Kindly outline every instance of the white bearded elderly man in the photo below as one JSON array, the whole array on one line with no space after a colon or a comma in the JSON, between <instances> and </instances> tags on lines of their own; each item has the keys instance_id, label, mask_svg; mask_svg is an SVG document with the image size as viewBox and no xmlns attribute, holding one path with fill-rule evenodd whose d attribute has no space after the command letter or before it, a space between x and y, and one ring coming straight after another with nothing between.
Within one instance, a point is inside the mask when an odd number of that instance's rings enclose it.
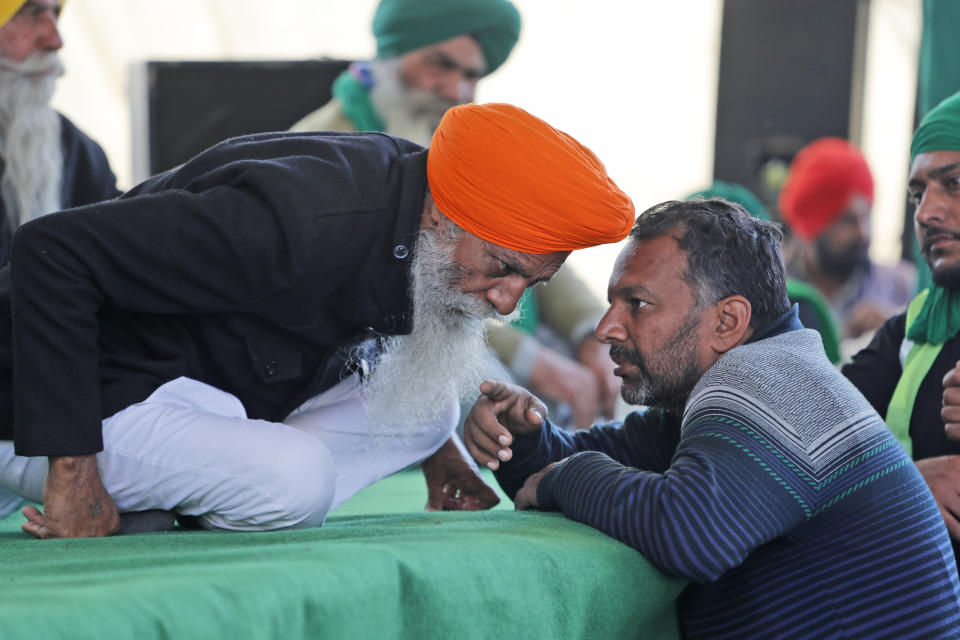
<instances>
[{"instance_id":1,"label":"white bearded elderly man","mask_svg":"<svg viewBox=\"0 0 960 640\"><path fill-rule=\"evenodd\" d=\"M57 25L61 6L60 0L0 0L0 145L2 167L0 213L0 266L8 262L12 233L24 222L59 210L96 202L117 196L116 180L102 149L65 117L49 106L56 80L64 71L58 52L63 44Z\"/></svg>"},{"instance_id":2,"label":"white bearded elderly man","mask_svg":"<svg viewBox=\"0 0 960 640\"><path fill-rule=\"evenodd\" d=\"M31 221L16 234L10 268L0 274L0 337L0 382L0 420L0 484L44 505L44 512L27 506L24 530L38 537L105 536L118 530L121 513L168 510L211 528L251 530L320 526L329 511L362 488L399 469L423 460L431 508L488 508L499 500L464 457L454 435L461 397L478 393L485 317L511 313L526 288L552 278L571 250L623 239L633 222L633 206L589 149L520 108L497 104L458 106L447 112L428 149L379 133L266 133L228 140L115 199Z\"/></svg>"}]
</instances>

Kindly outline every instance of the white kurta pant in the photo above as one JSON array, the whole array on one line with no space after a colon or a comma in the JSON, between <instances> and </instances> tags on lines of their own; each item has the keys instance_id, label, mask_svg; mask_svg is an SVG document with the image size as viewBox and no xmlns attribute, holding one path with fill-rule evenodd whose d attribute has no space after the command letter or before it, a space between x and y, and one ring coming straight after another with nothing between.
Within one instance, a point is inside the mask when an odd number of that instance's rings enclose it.
<instances>
[{"instance_id":1,"label":"white kurta pant","mask_svg":"<svg viewBox=\"0 0 960 640\"><path fill-rule=\"evenodd\" d=\"M146 400L121 411L103 421L104 450L97 455L102 481L121 512L163 509L197 517L206 528L253 530L321 526L327 514L361 489L436 452L456 428L459 404L450 397L433 423L416 431L384 431L370 435L356 375L307 401L280 423L248 419L240 401L232 395L190 378L179 378L161 386ZM47 467L47 458L15 456L12 442L0 440L0 485L31 501L42 502Z\"/></svg>"}]
</instances>

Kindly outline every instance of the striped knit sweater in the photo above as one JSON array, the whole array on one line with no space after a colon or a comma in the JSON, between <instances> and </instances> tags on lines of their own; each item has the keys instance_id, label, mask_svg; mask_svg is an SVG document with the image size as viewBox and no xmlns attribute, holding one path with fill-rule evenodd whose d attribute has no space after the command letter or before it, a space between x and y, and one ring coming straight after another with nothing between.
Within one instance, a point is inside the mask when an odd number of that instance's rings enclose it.
<instances>
[{"instance_id":1,"label":"striped knit sweater","mask_svg":"<svg viewBox=\"0 0 960 640\"><path fill-rule=\"evenodd\" d=\"M559 509L568 517L589 524L635 548L666 573L693 581L677 603L686 638L960 638L960 588L947 533L933 498L913 464L865 399L829 364L815 331L797 328L732 349L712 366L693 389L678 429L677 420L657 410L634 412L624 421L569 435L547 423L541 431L515 438L513 460L496 473L502 487L512 498L526 477L554 461L568 458L542 478L537 497L542 509Z\"/></svg>"}]
</instances>

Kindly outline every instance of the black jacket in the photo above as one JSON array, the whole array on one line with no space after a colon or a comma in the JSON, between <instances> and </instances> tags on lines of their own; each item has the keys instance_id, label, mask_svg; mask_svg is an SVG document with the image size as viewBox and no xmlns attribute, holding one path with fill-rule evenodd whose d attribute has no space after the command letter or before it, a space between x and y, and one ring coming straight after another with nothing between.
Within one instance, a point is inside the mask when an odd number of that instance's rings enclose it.
<instances>
[{"instance_id":1,"label":"black jacket","mask_svg":"<svg viewBox=\"0 0 960 640\"><path fill-rule=\"evenodd\" d=\"M905 332L905 314L900 314L889 319L878 329L869 345L854 356L852 362L843 366L842 372L862 393L881 416L885 416L894 391L902 373L899 353ZM939 456L960 454L960 444L947 438L944 429L945 425L940 412L942 407L943 389L942 381L947 372L955 366L960 358L960 338L954 337L945 343L920 386L914 405L909 429L913 458L917 460Z\"/></svg>"},{"instance_id":2,"label":"black jacket","mask_svg":"<svg viewBox=\"0 0 960 640\"><path fill-rule=\"evenodd\" d=\"M409 142L374 133L282 134L249 135L219 144L180 167L150 179L118 199L40 218L21 227L14 239L12 261L14 438L18 455L85 455L102 450L101 419L147 397L160 384L187 375L238 396L251 418L281 420L306 399L336 384L344 374L344 347L368 335L410 333L413 308L408 289L410 263L421 218L426 181L426 150Z\"/></svg>"},{"instance_id":3,"label":"black jacket","mask_svg":"<svg viewBox=\"0 0 960 640\"><path fill-rule=\"evenodd\" d=\"M85 205L116 197L120 194L116 186L116 179L101 147L81 131L65 116L59 114L61 124L61 142L63 154L63 170L61 184L61 202L64 209ZM11 238L12 234L4 204L0 198L0 265L4 265L9 261ZM6 165L0 158L0 175L2 175Z\"/></svg>"}]
</instances>

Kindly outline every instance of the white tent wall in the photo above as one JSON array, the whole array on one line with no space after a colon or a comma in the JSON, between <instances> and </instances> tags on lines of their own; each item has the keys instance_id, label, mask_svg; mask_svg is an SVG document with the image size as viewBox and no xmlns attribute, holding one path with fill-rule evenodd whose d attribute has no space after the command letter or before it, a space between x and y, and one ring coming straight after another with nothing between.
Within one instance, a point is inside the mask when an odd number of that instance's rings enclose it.
<instances>
[{"instance_id":1,"label":"white tent wall","mask_svg":"<svg viewBox=\"0 0 960 640\"><path fill-rule=\"evenodd\" d=\"M617 183L632 196L639 211L661 200L677 198L711 183L722 0L625 1L514 0L524 19L522 37L507 64L480 84L478 102L502 101L516 103L578 138L598 154ZM275 0L271 3L248 0L69 0L61 18L67 73L59 83L53 103L105 147L123 189L135 183L131 150L130 67L146 60L234 60L371 57L376 47L370 28L376 0ZM920 0L871 0L863 142L879 188L875 212L875 257L889 262L898 255L920 23ZM603 247L576 253L571 259L601 296L617 247Z\"/></svg>"}]
</instances>

